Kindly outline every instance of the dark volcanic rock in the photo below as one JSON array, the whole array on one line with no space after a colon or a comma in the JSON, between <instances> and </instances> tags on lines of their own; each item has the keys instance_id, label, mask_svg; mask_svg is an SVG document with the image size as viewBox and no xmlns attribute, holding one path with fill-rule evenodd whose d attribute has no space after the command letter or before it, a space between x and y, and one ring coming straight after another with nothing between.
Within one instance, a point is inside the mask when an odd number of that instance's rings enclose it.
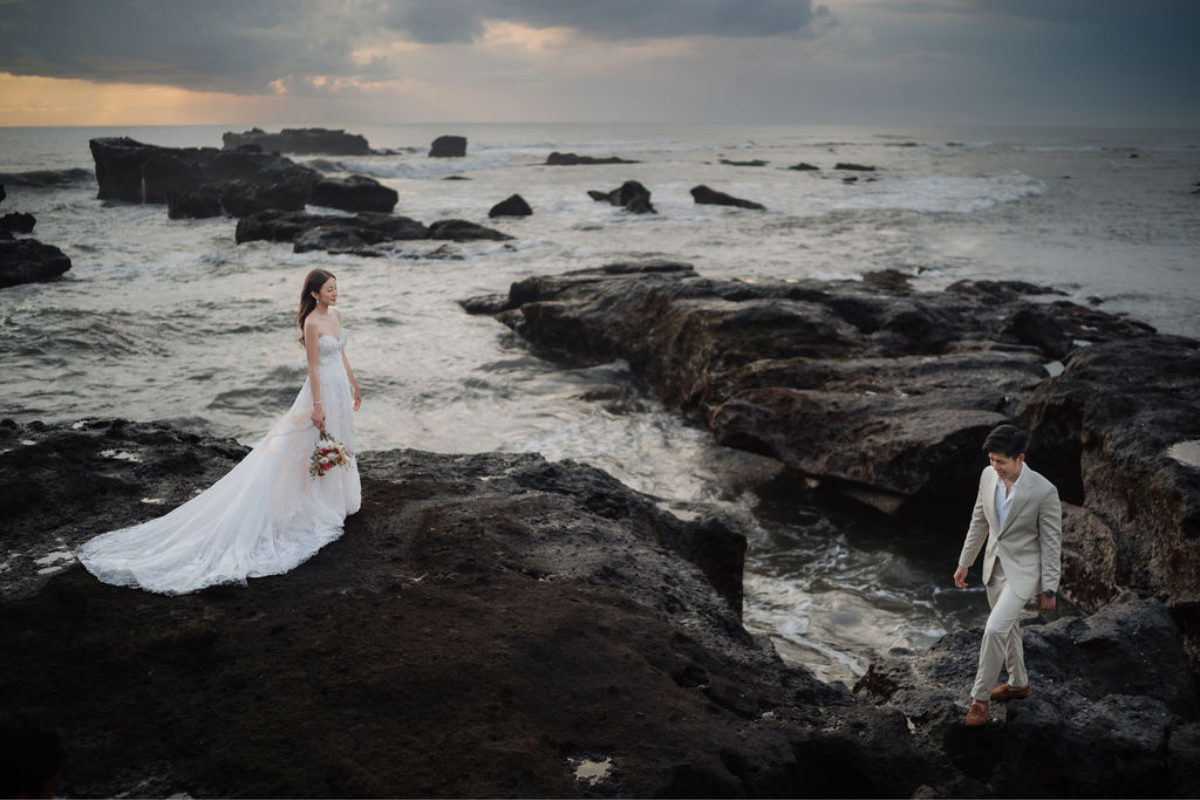
<instances>
[{"instance_id":1,"label":"dark volcanic rock","mask_svg":"<svg viewBox=\"0 0 1200 800\"><path fill-rule=\"evenodd\" d=\"M351 227L330 225L310 228L297 235L294 240L293 252L300 253L320 250L332 254L350 254L368 257L383 257L382 252L370 246L376 237L367 235L360 229Z\"/></svg>"},{"instance_id":2,"label":"dark volcanic rock","mask_svg":"<svg viewBox=\"0 0 1200 800\"><path fill-rule=\"evenodd\" d=\"M911 747L900 714L855 703L849 693L782 664L767 642L747 635L732 608L705 579L706 558L739 582L742 536L718 515L684 523L596 469L529 455L486 454L464 456L397 451L360 454L365 502L340 539L288 574L171 598L101 584L75 564L48 578L29 557L7 570L0 614L0 706L53 719L71 755L60 790L68 796L188 793L193 796L697 796L909 795L941 769ZM0 425L0 486L23 493L4 530L10 550L72 549L94 534L160 514L218 475L246 451L233 442L198 438L161 426L88 419L72 426ZM595 785L575 778L581 760L610 761L610 772Z\"/></svg>"},{"instance_id":3,"label":"dark volcanic rock","mask_svg":"<svg viewBox=\"0 0 1200 800\"><path fill-rule=\"evenodd\" d=\"M699 185L690 190L696 204L709 204L730 206L758 210L765 210L765 206L759 203L734 197L725 193L714 190L705 185Z\"/></svg>"},{"instance_id":4,"label":"dark volcanic rock","mask_svg":"<svg viewBox=\"0 0 1200 800\"><path fill-rule=\"evenodd\" d=\"M820 171L819 167L803 162L802 162L796 165L790 166L787 169L801 171Z\"/></svg>"},{"instance_id":5,"label":"dark volcanic rock","mask_svg":"<svg viewBox=\"0 0 1200 800\"><path fill-rule=\"evenodd\" d=\"M1150 601L1113 604L1090 618L1067 617L1048 624L1026 624L1023 639L1033 692L1028 700L992 704L991 720L985 728L973 730L962 725L968 691L975 675L981 631L977 629L947 636L925 653L895 651L874 665L856 690L888 708L898 708L910 722L918 746L940 750L960 773L958 785L940 786L943 796L1050 797L1188 797L1200 791L1195 754L1171 746L1184 720L1195 720L1198 709L1195 688L1170 615L1162 604ZM1047 759L1038 753L1052 745L1055 757Z\"/></svg>"},{"instance_id":6,"label":"dark volcanic rock","mask_svg":"<svg viewBox=\"0 0 1200 800\"><path fill-rule=\"evenodd\" d=\"M606 201L615 206L620 206L634 213L657 213L650 201L651 192L639 182L630 180L626 182L616 189L608 192L593 190L588 191L589 196L598 201Z\"/></svg>"},{"instance_id":7,"label":"dark volcanic rock","mask_svg":"<svg viewBox=\"0 0 1200 800\"><path fill-rule=\"evenodd\" d=\"M856 171L876 171L876 166L868 166L846 162L838 162L834 168L835 170Z\"/></svg>"},{"instance_id":8,"label":"dark volcanic rock","mask_svg":"<svg viewBox=\"0 0 1200 800\"><path fill-rule=\"evenodd\" d=\"M1118 606L1091 618L1064 620L1026 632L1026 653L1036 682L1034 698L997 709L995 723L980 732L962 730L962 702L978 649L979 631L950 635L925 655L893 653L874 666L859 698L782 664L767 641L748 635L737 618L744 539L725 517L698 505L685 523L593 467L517 454L445 455L408 450L359 454L365 501L341 537L291 573L172 598L101 584L74 563L44 569L95 534L162 514L220 476L247 452L241 445L151 424L87 419L71 425L0 423L0 488L10 501L0 536L10 560L0 583L0 707L54 721L70 754L59 790L64 796L172 795L281 797L358 796L752 796L1062 796L1195 794L1194 698L1169 618L1156 603ZM582 761L607 762L609 771L594 785L575 776Z\"/></svg>"},{"instance_id":9,"label":"dark volcanic rock","mask_svg":"<svg viewBox=\"0 0 1200 800\"><path fill-rule=\"evenodd\" d=\"M257 127L242 133L226 132L223 136L224 150L239 150L248 146L257 147L259 151L304 154L358 155L368 155L372 152L365 137L346 133L343 128L334 130L322 128L283 129L278 133L267 133Z\"/></svg>"},{"instance_id":10,"label":"dark volcanic rock","mask_svg":"<svg viewBox=\"0 0 1200 800\"><path fill-rule=\"evenodd\" d=\"M214 183L182 188L170 188L167 193L168 218L181 219L189 218L200 219L221 216L225 213L221 203L221 185Z\"/></svg>"},{"instance_id":11,"label":"dark volcanic rock","mask_svg":"<svg viewBox=\"0 0 1200 800\"><path fill-rule=\"evenodd\" d=\"M555 151L548 156L545 164L559 166L590 165L619 164L627 164L640 163L635 160L628 160L613 156L601 158L578 155L574 153L562 153Z\"/></svg>"},{"instance_id":12,"label":"dark volcanic rock","mask_svg":"<svg viewBox=\"0 0 1200 800\"><path fill-rule=\"evenodd\" d=\"M8 213L0 217L0 231L6 231L14 233L31 233L36 225L36 219L31 213L24 213L16 212L14 213Z\"/></svg>"},{"instance_id":13,"label":"dark volcanic rock","mask_svg":"<svg viewBox=\"0 0 1200 800\"><path fill-rule=\"evenodd\" d=\"M436 138L433 142L429 153L429 157L464 157L466 154L467 142L467 137L448 135L444 135Z\"/></svg>"},{"instance_id":14,"label":"dark volcanic rock","mask_svg":"<svg viewBox=\"0 0 1200 800\"><path fill-rule=\"evenodd\" d=\"M0 202L2 202L7 196L5 189L3 184L0 184Z\"/></svg>"},{"instance_id":15,"label":"dark volcanic rock","mask_svg":"<svg viewBox=\"0 0 1200 800\"><path fill-rule=\"evenodd\" d=\"M314 205L336 208L343 210L358 212L391 212L398 200L398 192L369 177L358 175L352 175L344 179L324 178L313 186L310 202Z\"/></svg>"},{"instance_id":16,"label":"dark volcanic rock","mask_svg":"<svg viewBox=\"0 0 1200 800\"><path fill-rule=\"evenodd\" d=\"M59 248L45 244L33 239L0 239L0 288L24 283L46 281L61 275L71 268L71 261Z\"/></svg>"},{"instance_id":17,"label":"dark volcanic rock","mask_svg":"<svg viewBox=\"0 0 1200 800\"><path fill-rule=\"evenodd\" d=\"M169 191L190 189L207 183L242 180L261 185L285 183L314 184L320 179L319 174L280 156L240 151L224 151L213 148L170 148L144 144L128 138L92 138L90 145L95 163L100 199L128 201L138 203L166 203Z\"/></svg>"},{"instance_id":18,"label":"dark volcanic rock","mask_svg":"<svg viewBox=\"0 0 1200 800\"><path fill-rule=\"evenodd\" d=\"M453 219L439 221L429 224L430 238L437 240L469 241L476 240L484 240L503 241L512 240L514 237L469 221Z\"/></svg>"},{"instance_id":19,"label":"dark volcanic rock","mask_svg":"<svg viewBox=\"0 0 1200 800\"><path fill-rule=\"evenodd\" d=\"M1087 509L1109 534L1112 566L1108 572L1095 571L1086 584L1085 606L1123 591L1164 598L1178 607L1200 602L1200 463L1172 455L1180 443L1200 440L1200 420L1196 398L1200 397L1200 342L1188 338L1158 335L1105 342L1075 349L1066 359L1063 373L1037 387L1021 417L1031 432L1030 457L1059 487L1064 498Z\"/></svg>"},{"instance_id":20,"label":"dark volcanic rock","mask_svg":"<svg viewBox=\"0 0 1200 800\"><path fill-rule=\"evenodd\" d=\"M263 211L239 219L235 235L238 243L260 240L294 243L296 252L317 249L328 249L332 252L357 252L368 255L379 255L378 250L361 248L386 242L435 239L459 241L482 240L509 240L514 238L501 232L463 220L446 220L435 222L428 227L411 218L376 212L364 212L351 216L310 214L306 212Z\"/></svg>"},{"instance_id":21,"label":"dark volcanic rock","mask_svg":"<svg viewBox=\"0 0 1200 800\"><path fill-rule=\"evenodd\" d=\"M722 158L718 161L724 165L743 167L759 167L766 166L769 162L758 159L742 161L730 160Z\"/></svg>"},{"instance_id":22,"label":"dark volcanic rock","mask_svg":"<svg viewBox=\"0 0 1200 800\"><path fill-rule=\"evenodd\" d=\"M533 212L527 202L518 194L514 194L505 200L498 203L491 208L489 212L489 218L493 218L503 216L527 216L532 214Z\"/></svg>"},{"instance_id":23,"label":"dark volcanic rock","mask_svg":"<svg viewBox=\"0 0 1200 800\"><path fill-rule=\"evenodd\" d=\"M1067 303L1048 306L1060 336L1048 337L1043 350L1010 323L1015 311L1034 305L1026 300L1002 303L961 292L921 294L908 291L906 281L753 283L701 279L686 264L641 272L622 264L620 270L594 270L515 282L500 318L548 356L592 363L622 358L655 387L664 401L711 430L718 442L774 457L889 513L911 505L914 512L954 516L968 513L981 467L979 444L993 426L1014 419L1032 390L1048 376L1043 363L1056 356L1061 338L1120 338L1147 334L1145 327Z\"/></svg>"},{"instance_id":24,"label":"dark volcanic rock","mask_svg":"<svg viewBox=\"0 0 1200 800\"><path fill-rule=\"evenodd\" d=\"M357 243L375 244L386 241L431 239L430 230L421 223L410 218L374 212L363 212L350 217L338 215L318 215L300 211L293 212L263 211L241 218L238 223L235 236L238 243L260 240L283 242L295 242L305 232L321 229L327 236L331 229L342 229L353 232Z\"/></svg>"}]
</instances>

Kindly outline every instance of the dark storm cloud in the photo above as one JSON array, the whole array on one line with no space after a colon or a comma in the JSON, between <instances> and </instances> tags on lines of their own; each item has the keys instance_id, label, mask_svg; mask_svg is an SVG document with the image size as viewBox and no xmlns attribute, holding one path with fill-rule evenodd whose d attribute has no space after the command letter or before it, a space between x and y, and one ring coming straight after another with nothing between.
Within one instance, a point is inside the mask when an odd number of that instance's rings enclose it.
<instances>
[{"instance_id":1,"label":"dark storm cloud","mask_svg":"<svg viewBox=\"0 0 1200 800\"><path fill-rule=\"evenodd\" d=\"M386 23L423 43L466 42L481 32L485 19L525 23L535 27L572 27L597 38L612 39L668 38L697 35L745 37L784 35L805 35L816 17L831 18L823 6L814 11L810 0L502 0L485 3L474 0L397 0L389 4Z\"/></svg>"},{"instance_id":2,"label":"dark storm cloud","mask_svg":"<svg viewBox=\"0 0 1200 800\"><path fill-rule=\"evenodd\" d=\"M322 17L320 4L311 0L104 0L22 0L0 3L0 70L21 75L175 85L193 89L254 93L265 92L270 81L289 74L327 75L356 75L379 67L378 63L360 66L350 59L353 28Z\"/></svg>"},{"instance_id":3,"label":"dark storm cloud","mask_svg":"<svg viewBox=\"0 0 1200 800\"><path fill-rule=\"evenodd\" d=\"M0 0L0 71L20 75L173 85L194 89L253 94L265 92L273 80L301 81L310 76L381 77L389 68L382 58L360 65L351 58L351 51L385 31L422 43L467 42L482 31L485 19L521 22L537 27L569 26L601 39L673 37L701 34L736 36L803 35L815 17L809 0L493 0L395 0L389 3L309 0ZM827 22L830 14L822 8L815 13Z\"/></svg>"}]
</instances>

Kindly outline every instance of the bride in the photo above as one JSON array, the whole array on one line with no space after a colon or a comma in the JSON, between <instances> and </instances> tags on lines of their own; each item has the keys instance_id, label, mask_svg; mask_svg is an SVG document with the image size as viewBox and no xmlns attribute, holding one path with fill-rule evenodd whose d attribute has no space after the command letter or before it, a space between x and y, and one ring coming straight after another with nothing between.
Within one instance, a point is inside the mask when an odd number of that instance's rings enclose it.
<instances>
[{"instance_id":1,"label":"bride","mask_svg":"<svg viewBox=\"0 0 1200 800\"><path fill-rule=\"evenodd\" d=\"M358 512L362 497L356 462L330 469L320 477L309 474L310 460L322 431L354 450L352 411L358 411L362 397L344 350L346 338L337 304L338 288L334 275L322 269L313 269L306 278L296 319L307 355L308 377L289 411L236 467L205 491L164 516L142 524L100 535L88 541L75 553L82 565L103 582L167 594L180 594L223 583L245 583L247 578L281 574L294 568L341 535L345 516Z\"/></svg>"}]
</instances>

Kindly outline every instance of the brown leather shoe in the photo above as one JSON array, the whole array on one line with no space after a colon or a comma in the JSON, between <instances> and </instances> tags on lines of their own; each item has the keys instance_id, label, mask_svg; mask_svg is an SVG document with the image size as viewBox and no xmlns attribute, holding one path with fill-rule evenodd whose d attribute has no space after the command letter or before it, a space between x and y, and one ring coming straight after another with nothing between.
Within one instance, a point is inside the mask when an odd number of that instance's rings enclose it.
<instances>
[{"instance_id":1,"label":"brown leather shoe","mask_svg":"<svg viewBox=\"0 0 1200 800\"><path fill-rule=\"evenodd\" d=\"M966 717L965 724L973 727L986 725L989 715L989 703L986 701L973 700L970 706Z\"/></svg>"},{"instance_id":2,"label":"brown leather shoe","mask_svg":"<svg viewBox=\"0 0 1200 800\"><path fill-rule=\"evenodd\" d=\"M1018 699L1025 699L1029 697L1031 693L1031 686L1028 684L1022 687L1014 687L1007 683L1005 683L992 690L990 694L990 699L997 702Z\"/></svg>"}]
</instances>

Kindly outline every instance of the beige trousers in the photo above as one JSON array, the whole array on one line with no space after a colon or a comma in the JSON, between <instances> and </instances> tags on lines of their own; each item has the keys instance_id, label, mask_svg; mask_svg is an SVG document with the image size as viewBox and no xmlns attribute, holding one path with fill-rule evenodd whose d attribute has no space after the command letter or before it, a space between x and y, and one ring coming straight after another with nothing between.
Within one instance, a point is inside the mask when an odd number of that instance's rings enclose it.
<instances>
[{"instance_id":1,"label":"beige trousers","mask_svg":"<svg viewBox=\"0 0 1200 800\"><path fill-rule=\"evenodd\" d=\"M986 586L989 603L992 609L986 624L981 646L978 670L972 694L974 700L989 701L991 691L997 684L1001 667L1006 666L1010 685L1020 687L1028 685L1029 681L1024 662L1020 628L1018 618L1029 599L1014 594L1006 579L998 560Z\"/></svg>"}]
</instances>

